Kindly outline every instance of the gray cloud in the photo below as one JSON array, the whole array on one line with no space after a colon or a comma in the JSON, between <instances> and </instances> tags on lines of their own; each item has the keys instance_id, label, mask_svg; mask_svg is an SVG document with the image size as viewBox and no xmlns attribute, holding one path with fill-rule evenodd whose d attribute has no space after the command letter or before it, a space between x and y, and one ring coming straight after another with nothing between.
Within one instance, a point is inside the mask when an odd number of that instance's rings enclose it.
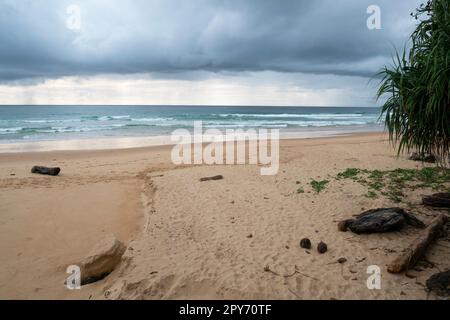
<instances>
[{"instance_id":1,"label":"gray cloud","mask_svg":"<svg viewBox=\"0 0 450 320\"><path fill-rule=\"evenodd\" d=\"M272 71L364 76L371 76L389 61L394 47L403 48L414 25L409 15L420 1L358 0L333 1L329 0L304 1L300 0L247 1L217 0L178 1L160 0L109 1L93 0L73 1L47 0L0 0L0 81L7 82L77 75L151 73L168 74L174 77L186 71L240 72L245 71ZM380 5L382 12L382 30L368 30L366 26L366 8L372 4ZM66 28L66 7L72 3L81 7L81 30L73 31Z\"/></svg>"}]
</instances>

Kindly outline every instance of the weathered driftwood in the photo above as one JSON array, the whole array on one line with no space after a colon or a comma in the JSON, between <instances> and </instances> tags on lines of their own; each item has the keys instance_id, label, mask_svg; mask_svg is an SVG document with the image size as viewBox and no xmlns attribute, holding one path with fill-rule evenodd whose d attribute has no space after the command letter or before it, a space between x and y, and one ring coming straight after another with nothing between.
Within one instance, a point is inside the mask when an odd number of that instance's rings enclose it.
<instances>
[{"instance_id":1,"label":"weathered driftwood","mask_svg":"<svg viewBox=\"0 0 450 320\"><path fill-rule=\"evenodd\" d=\"M52 168L41 166L34 166L31 170L32 173L34 173L46 175L56 176L60 173L61 169L58 167Z\"/></svg>"},{"instance_id":2,"label":"weathered driftwood","mask_svg":"<svg viewBox=\"0 0 450 320\"><path fill-rule=\"evenodd\" d=\"M412 267L419 261L426 251L429 245L441 234L443 227L447 220L446 214L441 214L431 222L427 228L423 232L402 255L398 257L388 265L388 272L393 273L399 273L408 269Z\"/></svg>"},{"instance_id":3,"label":"weathered driftwood","mask_svg":"<svg viewBox=\"0 0 450 320\"><path fill-rule=\"evenodd\" d=\"M436 193L438 194L428 195L430 196L425 196L422 198L423 202L423 204L429 206L439 208L450 208L450 193Z\"/></svg>"},{"instance_id":4,"label":"weathered driftwood","mask_svg":"<svg viewBox=\"0 0 450 320\"><path fill-rule=\"evenodd\" d=\"M406 224L408 224L420 228L424 228L425 226L422 221L421 221L411 214L400 208L381 208L367 211L359 215L354 219L345 220L338 223L338 230L344 232L348 229L357 234L369 233L382 233L394 231L401 229Z\"/></svg>"},{"instance_id":5,"label":"weathered driftwood","mask_svg":"<svg viewBox=\"0 0 450 320\"><path fill-rule=\"evenodd\" d=\"M223 178L223 176L221 175L216 175L218 176L209 177L205 177L200 179L201 182L215 180L222 180Z\"/></svg>"},{"instance_id":6,"label":"weathered driftwood","mask_svg":"<svg viewBox=\"0 0 450 320\"><path fill-rule=\"evenodd\" d=\"M450 270L447 270L447 271L435 274L430 277L426 282L426 286L429 290L434 292L439 296L450 296Z\"/></svg>"}]
</instances>

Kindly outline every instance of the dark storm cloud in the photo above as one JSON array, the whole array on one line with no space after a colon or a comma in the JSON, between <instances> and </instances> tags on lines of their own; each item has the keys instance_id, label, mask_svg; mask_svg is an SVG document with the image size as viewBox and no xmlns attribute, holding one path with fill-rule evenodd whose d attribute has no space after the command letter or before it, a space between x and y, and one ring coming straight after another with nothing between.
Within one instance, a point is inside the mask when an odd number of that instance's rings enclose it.
<instances>
[{"instance_id":1,"label":"dark storm cloud","mask_svg":"<svg viewBox=\"0 0 450 320\"><path fill-rule=\"evenodd\" d=\"M86 76L98 74L165 73L175 76L183 71L229 71L233 72L270 70L285 72L325 73L341 75L371 76L389 61L394 46L401 49L405 44L414 23L409 16L420 0L391 1L387 0L329 0L303 1L299 0L247 1L216 0L178 1L158 0L112 1L0 0L0 81L10 81L77 75ZM367 7L373 4L381 6L382 30L370 30L366 27ZM81 9L81 30L75 31L66 28L67 15L66 10L69 4L77 4Z\"/></svg>"}]
</instances>

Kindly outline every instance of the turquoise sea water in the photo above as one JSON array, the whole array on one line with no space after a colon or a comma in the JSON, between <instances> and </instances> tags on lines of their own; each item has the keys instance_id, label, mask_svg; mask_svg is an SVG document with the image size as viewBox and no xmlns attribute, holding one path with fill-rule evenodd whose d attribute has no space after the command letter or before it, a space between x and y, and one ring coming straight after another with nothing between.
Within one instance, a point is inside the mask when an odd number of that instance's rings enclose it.
<instances>
[{"instance_id":1,"label":"turquoise sea water","mask_svg":"<svg viewBox=\"0 0 450 320\"><path fill-rule=\"evenodd\" d=\"M205 129L212 128L225 129L232 128L278 128L282 132L290 132L326 129L345 129L349 131L374 131L383 129L378 122L379 108L305 107L218 107L196 106L0 106L0 143L95 138L122 137L136 137L168 135L177 128L192 129L194 121L202 120Z\"/></svg>"}]
</instances>

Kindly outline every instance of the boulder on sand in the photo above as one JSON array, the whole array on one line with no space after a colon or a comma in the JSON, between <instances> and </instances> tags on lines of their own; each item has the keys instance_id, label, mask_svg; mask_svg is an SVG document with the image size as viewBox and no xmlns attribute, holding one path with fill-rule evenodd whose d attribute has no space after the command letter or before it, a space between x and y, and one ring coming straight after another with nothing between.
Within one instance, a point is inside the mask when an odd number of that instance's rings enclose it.
<instances>
[{"instance_id":1,"label":"boulder on sand","mask_svg":"<svg viewBox=\"0 0 450 320\"><path fill-rule=\"evenodd\" d=\"M31 172L34 173L46 175L56 176L60 173L61 169L58 167L52 168L41 166L34 166L33 168L32 166Z\"/></svg>"},{"instance_id":2,"label":"boulder on sand","mask_svg":"<svg viewBox=\"0 0 450 320\"><path fill-rule=\"evenodd\" d=\"M424 228L425 224L414 216L400 208L381 208L367 211L361 214L354 219L345 220L338 223L338 230L345 231L348 229L357 234L381 233L395 231L401 229L406 224L408 224L420 228Z\"/></svg>"},{"instance_id":3,"label":"boulder on sand","mask_svg":"<svg viewBox=\"0 0 450 320\"><path fill-rule=\"evenodd\" d=\"M428 290L433 291L439 296L447 297L450 296L450 270L445 271L447 272L443 272L432 275L426 282L426 286Z\"/></svg>"},{"instance_id":4,"label":"boulder on sand","mask_svg":"<svg viewBox=\"0 0 450 320\"><path fill-rule=\"evenodd\" d=\"M85 258L78 264L81 271L81 285L92 283L101 280L111 273L120 262L123 255L126 249L125 245L117 239L112 234L107 236L95 246L86 258Z\"/></svg>"}]
</instances>

